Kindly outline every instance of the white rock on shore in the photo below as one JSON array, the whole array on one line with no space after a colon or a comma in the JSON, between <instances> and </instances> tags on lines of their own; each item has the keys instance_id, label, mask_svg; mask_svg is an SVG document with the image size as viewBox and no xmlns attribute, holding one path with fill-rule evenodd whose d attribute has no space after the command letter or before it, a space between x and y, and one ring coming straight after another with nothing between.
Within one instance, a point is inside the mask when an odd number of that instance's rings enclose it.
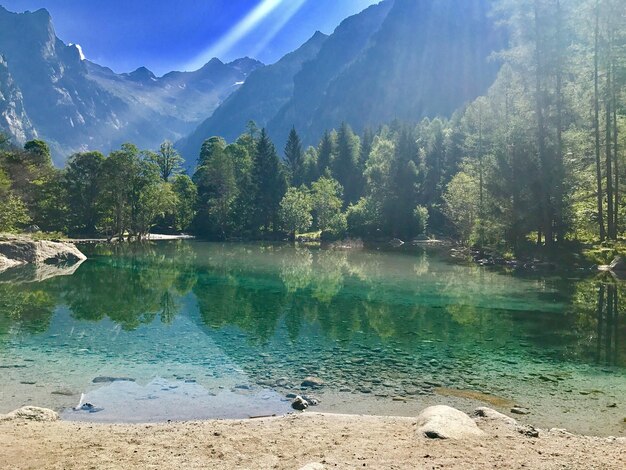
<instances>
[{"instance_id":1,"label":"white rock on shore","mask_svg":"<svg viewBox=\"0 0 626 470\"><path fill-rule=\"evenodd\" d=\"M454 408L444 405L438 405L429 407L422 411L417 418L417 432L426 437L436 439L460 439L484 436L484 432L479 429L475 421L466 414Z\"/></svg>"},{"instance_id":2,"label":"white rock on shore","mask_svg":"<svg viewBox=\"0 0 626 470\"><path fill-rule=\"evenodd\" d=\"M33 264L38 265L64 263L64 262L73 263L85 260L86 256L71 243L42 240L36 241L27 237L11 236L5 236L0 239L0 271L23 264Z\"/></svg>"},{"instance_id":3,"label":"white rock on shore","mask_svg":"<svg viewBox=\"0 0 626 470\"><path fill-rule=\"evenodd\" d=\"M0 421L20 419L44 422L57 421L59 417L58 413L50 409L32 406L24 406L5 415L0 415Z\"/></svg>"}]
</instances>

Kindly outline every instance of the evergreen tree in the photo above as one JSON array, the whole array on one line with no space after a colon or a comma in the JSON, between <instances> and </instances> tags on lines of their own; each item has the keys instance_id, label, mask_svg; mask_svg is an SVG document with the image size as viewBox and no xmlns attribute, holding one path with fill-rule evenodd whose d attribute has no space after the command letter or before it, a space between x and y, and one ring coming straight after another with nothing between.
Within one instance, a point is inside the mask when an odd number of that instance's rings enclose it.
<instances>
[{"instance_id":1,"label":"evergreen tree","mask_svg":"<svg viewBox=\"0 0 626 470\"><path fill-rule=\"evenodd\" d=\"M262 129L257 143L252 172L255 198L254 203L256 210L256 215L257 227L264 232L275 231L278 227L277 221L278 210L282 199L286 191L287 186L283 168L273 143L270 140L265 129Z\"/></svg>"},{"instance_id":2,"label":"evergreen tree","mask_svg":"<svg viewBox=\"0 0 626 470\"><path fill-rule=\"evenodd\" d=\"M357 200L360 195L359 190L361 176L358 172L358 166L360 147L359 137L355 135L348 124L344 122L341 125L337 135L336 153L331 163L332 175L344 189L345 206Z\"/></svg>"},{"instance_id":3,"label":"evergreen tree","mask_svg":"<svg viewBox=\"0 0 626 470\"><path fill-rule=\"evenodd\" d=\"M317 154L317 175L321 176L325 174L330 171L331 161L333 157L335 145L331 135L328 131L325 131L319 144Z\"/></svg>"},{"instance_id":4,"label":"evergreen tree","mask_svg":"<svg viewBox=\"0 0 626 470\"><path fill-rule=\"evenodd\" d=\"M293 126L289 134L285 149L285 161L292 186L298 186L303 183L303 162L304 156L301 141L295 129Z\"/></svg>"}]
</instances>

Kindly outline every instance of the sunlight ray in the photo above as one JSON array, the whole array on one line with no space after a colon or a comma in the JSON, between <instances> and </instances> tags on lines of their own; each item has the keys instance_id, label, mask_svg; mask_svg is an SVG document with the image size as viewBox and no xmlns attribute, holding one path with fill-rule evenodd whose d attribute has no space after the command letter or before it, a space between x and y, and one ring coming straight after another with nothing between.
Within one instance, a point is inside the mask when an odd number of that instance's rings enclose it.
<instances>
[{"instance_id":1,"label":"sunlight ray","mask_svg":"<svg viewBox=\"0 0 626 470\"><path fill-rule=\"evenodd\" d=\"M280 17L266 33L262 40L258 42L258 43L252 51L250 56L255 57L267 47L267 46L293 17L302 7L308 0L293 0L287 4L285 10L280 12Z\"/></svg>"},{"instance_id":2,"label":"sunlight ray","mask_svg":"<svg viewBox=\"0 0 626 470\"><path fill-rule=\"evenodd\" d=\"M264 20L271 13L285 1L283 0L263 0L241 20L236 24L223 36L216 42L200 54L184 68L188 70L193 70L199 68L214 57L220 57L229 52L232 47L236 44Z\"/></svg>"}]
</instances>

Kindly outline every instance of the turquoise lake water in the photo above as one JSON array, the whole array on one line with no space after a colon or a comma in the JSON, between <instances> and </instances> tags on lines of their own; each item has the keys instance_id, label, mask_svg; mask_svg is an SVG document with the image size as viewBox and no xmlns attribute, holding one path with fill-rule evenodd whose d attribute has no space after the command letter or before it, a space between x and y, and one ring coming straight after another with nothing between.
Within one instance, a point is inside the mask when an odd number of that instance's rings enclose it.
<instances>
[{"instance_id":1,"label":"turquoise lake water","mask_svg":"<svg viewBox=\"0 0 626 470\"><path fill-rule=\"evenodd\" d=\"M320 401L313 411L413 415L426 405L444 402L468 411L485 404L506 412L516 404L531 411L518 419L543 427L560 427L577 432L604 435L626 435L626 327L623 281L581 273L507 273L490 268L454 264L438 251L408 247L392 250L334 250L290 245L222 244L194 241L172 241L138 245L81 246L90 259L73 268L13 269L0 275L0 414L27 404L56 408L65 419L138 422L206 418L239 418L290 412L290 393L312 395ZM300 385L308 375L323 379L324 385L313 390ZM93 403L96 412L72 409L85 402Z\"/></svg>"}]
</instances>

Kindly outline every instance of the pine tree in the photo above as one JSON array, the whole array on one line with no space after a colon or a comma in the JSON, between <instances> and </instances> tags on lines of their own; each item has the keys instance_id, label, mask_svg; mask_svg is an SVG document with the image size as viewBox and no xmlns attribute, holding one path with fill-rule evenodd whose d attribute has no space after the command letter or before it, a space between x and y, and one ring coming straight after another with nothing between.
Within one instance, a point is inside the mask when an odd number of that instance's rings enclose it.
<instances>
[{"instance_id":1,"label":"pine tree","mask_svg":"<svg viewBox=\"0 0 626 470\"><path fill-rule=\"evenodd\" d=\"M358 136L355 135L349 125L343 122L337 134L337 143L336 154L331 163L332 174L344 189L344 194L345 206L357 201L359 195L358 190L360 175L358 175L358 163L360 142Z\"/></svg>"},{"instance_id":2,"label":"pine tree","mask_svg":"<svg viewBox=\"0 0 626 470\"><path fill-rule=\"evenodd\" d=\"M320 142L318 147L317 172L320 177L330 170L331 161L333 156L334 150L334 143L331 134L327 131L325 131Z\"/></svg>"},{"instance_id":3,"label":"pine tree","mask_svg":"<svg viewBox=\"0 0 626 470\"><path fill-rule=\"evenodd\" d=\"M303 150L301 141L294 127L290 131L285 149L285 159L291 180L291 184L294 186L299 186L303 181L303 176L302 172L303 168Z\"/></svg>"},{"instance_id":4,"label":"pine tree","mask_svg":"<svg viewBox=\"0 0 626 470\"><path fill-rule=\"evenodd\" d=\"M255 195L254 202L256 210L257 227L265 232L277 230L278 226L277 220L280 203L286 191L287 186L283 168L274 145L271 141L265 129L262 129L257 143L252 174L253 174L254 189Z\"/></svg>"}]
</instances>

